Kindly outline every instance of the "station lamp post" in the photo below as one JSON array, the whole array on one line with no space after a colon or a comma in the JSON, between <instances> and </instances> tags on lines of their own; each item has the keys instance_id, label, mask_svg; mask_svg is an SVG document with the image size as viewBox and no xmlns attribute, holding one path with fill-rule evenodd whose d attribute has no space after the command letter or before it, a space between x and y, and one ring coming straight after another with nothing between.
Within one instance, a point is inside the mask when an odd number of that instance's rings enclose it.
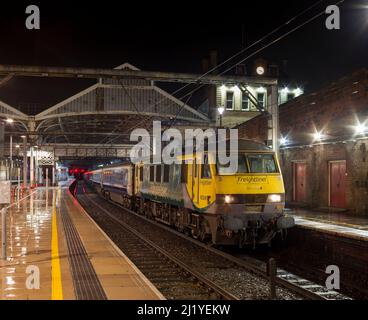
<instances>
[{"instance_id":1,"label":"station lamp post","mask_svg":"<svg viewBox=\"0 0 368 320\"><path fill-rule=\"evenodd\" d=\"M222 128L222 117L225 110L226 109L222 106L219 106L217 109L218 112L220 116L220 128Z\"/></svg>"},{"instance_id":2,"label":"station lamp post","mask_svg":"<svg viewBox=\"0 0 368 320\"><path fill-rule=\"evenodd\" d=\"M23 187L26 188L27 188L27 137L26 135L22 135L21 137L23 141Z\"/></svg>"},{"instance_id":3,"label":"station lamp post","mask_svg":"<svg viewBox=\"0 0 368 320\"><path fill-rule=\"evenodd\" d=\"M9 156L10 164L9 176L8 177L10 181L12 176L13 160L12 162L13 154L13 138L11 134L10 136L10 152ZM13 124L14 122L15 121L11 118L7 118L6 121L7 124Z\"/></svg>"},{"instance_id":4,"label":"station lamp post","mask_svg":"<svg viewBox=\"0 0 368 320\"><path fill-rule=\"evenodd\" d=\"M38 161L39 153L39 149L38 145L35 145L34 148L34 180L36 185L38 185L39 181L39 166Z\"/></svg>"}]
</instances>

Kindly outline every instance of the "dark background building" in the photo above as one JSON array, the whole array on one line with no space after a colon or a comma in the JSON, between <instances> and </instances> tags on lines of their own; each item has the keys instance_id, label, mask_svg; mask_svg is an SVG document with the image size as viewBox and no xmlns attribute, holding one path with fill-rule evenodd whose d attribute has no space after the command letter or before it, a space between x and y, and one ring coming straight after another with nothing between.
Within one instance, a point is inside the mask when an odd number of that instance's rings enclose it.
<instances>
[{"instance_id":1,"label":"dark background building","mask_svg":"<svg viewBox=\"0 0 368 320\"><path fill-rule=\"evenodd\" d=\"M368 204L368 152L368 69L362 69L345 77L339 79L313 93L302 95L280 106L280 121L281 139L280 159L286 187L287 201L289 205L306 206L312 208L335 210L345 209L355 214L367 214ZM267 116L261 115L239 126L239 136L262 141L266 140Z\"/></svg>"}]
</instances>

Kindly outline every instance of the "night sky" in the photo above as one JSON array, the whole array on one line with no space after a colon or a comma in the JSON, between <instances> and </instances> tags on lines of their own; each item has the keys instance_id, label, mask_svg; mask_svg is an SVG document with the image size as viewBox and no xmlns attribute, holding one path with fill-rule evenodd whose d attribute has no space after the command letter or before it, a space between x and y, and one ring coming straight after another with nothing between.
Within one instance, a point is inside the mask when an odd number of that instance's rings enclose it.
<instances>
[{"instance_id":1,"label":"night sky","mask_svg":"<svg viewBox=\"0 0 368 320\"><path fill-rule=\"evenodd\" d=\"M244 44L249 45L305 9L317 1L257 1L258 5L248 5L248 1L219 1L192 1L135 1L133 6L126 1L102 1L94 2L80 1L46 2L34 1L2 8L0 12L0 64L50 65L56 66L113 67L125 62L129 62L144 70L188 72L201 73L201 59L211 50L217 50L221 61L239 51ZM290 79L304 87L307 92L315 90L326 83L362 67L368 67L368 0L346 0L341 6L341 30L328 31L325 27L325 15L256 55L281 65ZM14 105L32 104L50 105L85 87L87 83L56 79L15 79L0 88L0 99ZM276 34L253 49L242 55L236 61L271 41L337 1L323 1L302 17L282 29ZM41 30L27 30L24 24L26 16L25 9L28 4L38 4L41 12Z\"/></svg>"}]
</instances>

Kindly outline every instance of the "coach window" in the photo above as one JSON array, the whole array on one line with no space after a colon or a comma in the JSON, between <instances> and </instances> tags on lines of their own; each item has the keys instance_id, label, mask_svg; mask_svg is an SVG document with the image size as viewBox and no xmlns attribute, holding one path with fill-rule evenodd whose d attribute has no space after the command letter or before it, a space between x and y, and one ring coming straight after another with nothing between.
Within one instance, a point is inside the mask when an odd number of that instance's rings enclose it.
<instances>
[{"instance_id":1,"label":"coach window","mask_svg":"<svg viewBox=\"0 0 368 320\"><path fill-rule=\"evenodd\" d=\"M188 167L188 165L184 163L181 166L181 182L183 183L187 183Z\"/></svg>"},{"instance_id":2,"label":"coach window","mask_svg":"<svg viewBox=\"0 0 368 320\"><path fill-rule=\"evenodd\" d=\"M198 176L198 168L197 161L195 158L192 165L192 167L194 171L193 177L194 176L196 179Z\"/></svg>"},{"instance_id":3,"label":"coach window","mask_svg":"<svg viewBox=\"0 0 368 320\"><path fill-rule=\"evenodd\" d=\"M164 172L163 181L164 183L168 183L169 182L170 166L165 164L164 167Z\"/></svg>"},{"instance_id":4,"label":"coach window","mask_svg":"<svg viewBox=\"0 0 368 320\"><path fill-rule=\"evenodd\" d=\"M151 165L150 168L150 182L154 182L154 176L155 166Z\"/></svg>"},{"instance_id":5,"label":"coach window","mask_svg":"<svg viewBox=\"0 0 368 320\"><path fill-rule=\"evenodd\" d=\"M161 183L162 173L162 167L161 165L157 165L156 168L156 182Z\"/></svg>"},{"instance_id":6,"label":"coach window","mask_svg":"<svg viewBox=\"0 0 368 320\"><path fill-rule=\"evenodd\" d=\"M201 178L204 179L211 179L210 163L209 165L208 160L208 156L206 153L204 156L204 162L202 166Z\"/></svg>"}]
</instances>

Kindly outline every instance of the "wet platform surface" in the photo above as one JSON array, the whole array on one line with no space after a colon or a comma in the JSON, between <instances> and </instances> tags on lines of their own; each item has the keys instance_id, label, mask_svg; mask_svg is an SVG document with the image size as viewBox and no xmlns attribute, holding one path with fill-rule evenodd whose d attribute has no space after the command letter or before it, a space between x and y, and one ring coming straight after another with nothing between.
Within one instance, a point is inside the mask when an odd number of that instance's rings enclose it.
<instances>
[{"instance_id":1,"label":"wet platform surface","mask_svg":"<svg viewBox=\"0 0 368 320\"><path fill-rule=\"evenodd\" d=\"M15 299L58 300L65 299L72 300L76 299L87 300L114 299L164 299L158 291L133 264L111 241L79 205L66 187L57 187L53 188L38 188L23 196L19 203L13 204L7 211L7 260L0 260L0 299Z\"/></svg>"},{"instance_id":2,"label":"wet platform surface","mask_svg":"<svg viewBox=\"0 0 368 320\"><path fill-rule=\"evenodd\" d=\"M297 225L306 228L319 230L319 231L364 241L368 241L368 218L350 215L346 213L329 213L292 208L288 213L294 217Z\"/></svg>"}]
</instances>

